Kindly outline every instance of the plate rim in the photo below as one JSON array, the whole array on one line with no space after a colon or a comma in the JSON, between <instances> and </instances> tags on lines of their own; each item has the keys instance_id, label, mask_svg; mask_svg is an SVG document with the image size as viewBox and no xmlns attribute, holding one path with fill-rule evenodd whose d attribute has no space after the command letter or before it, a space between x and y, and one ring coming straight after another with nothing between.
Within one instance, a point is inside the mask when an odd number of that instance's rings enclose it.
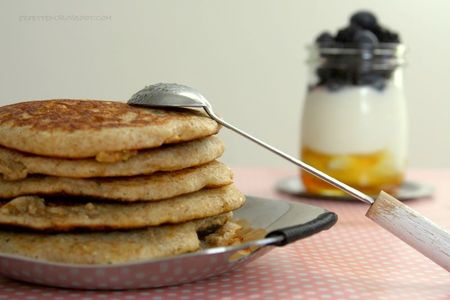
<instances>
[{"instance_id":1,"label":"plate rim","mask_svg":"<svg viewBox=\"0 0 450 300\"><path fill-rule=\"evenodd\" d=\"M84 269L95 269L102 268L109 269L138 266L142 265L163 263L181 259L218 254L222 254L228 252L232 252L254 247L262 248L268 246L272 246L277 239L274 237L269 237L267 236L270 232L263 238L236 245L216 247L199 250L194 252L165 257L118 263L110 264L84 264L62 263L38 259L34 259L29 257L15 254L0 253L0 259L10 259L23 262L54 267ZM305 203L283 199L266 198L264 197L249 195L245 194L247 201L270 201L286 203L292 206L298 206L309 207L320 210L324 213L334 213L331 211L321 207ZM321 214L317 214L311 221L316 220ZM300 223L292 226L298 226L305 223ZM334 222L331 226L334 226Z\"/></svg>"},{"instance_id":2,"label":"plate rim","mask_svg":"<svg viewBox=\"0 0 450 300\"><path fill-rule=\"evenodd\" d=\"M325 200L354 201L356 202L359 201L347 195L338 196L326 195L318 195L307 193L304 189L300 191L293 191L286 188L289 182L298 181L300 188L303 188L299 181L298 176L289 176L281 179L276 182L275 187L276 191L281 193L306 199L319 200ZM410 185L412 184L421 188L420 193L414 196L396 196L397 200L404 201L416 199L432 197L435 191L435 187L430 184L424 183L418 181L412 180L405 180L402 184L402 186L409 184ZM372 197L376 199L377 195L370 195Z\"/></svg>"}]
</instances>

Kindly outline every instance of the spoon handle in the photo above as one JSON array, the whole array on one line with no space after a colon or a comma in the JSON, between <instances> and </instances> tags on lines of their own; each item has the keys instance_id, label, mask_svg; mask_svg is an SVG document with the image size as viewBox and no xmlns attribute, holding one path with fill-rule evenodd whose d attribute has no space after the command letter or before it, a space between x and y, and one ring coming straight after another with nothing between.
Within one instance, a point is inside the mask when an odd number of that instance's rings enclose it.
<instances>
[{"instance_id":1,"label":"spoon handle","mask_svg":"<svg viewBox=\"0 0 450 300\"><path fill-rule=\"evenodd\" d=\"M450 234L417 212L402 203L393 197L383 192L379 196L375 201L370 197L359 191L335 179L303 162L285 153L252 136L224 121L213 113L209 107L204 107L209 116L220 124L247 138L298 166L358 199L372 205L366 215L368 217L423 254L448 271L450 271Z\"/></svg>"},{"instance_id":2,"label":"spoon handle","mask_svg":"<svg viewBox=\"0 0 450 300\"><path fill-rule=\"evenodd\" d=\"M382 192L371 206L366 214L366 216L420 252L445 269L450 272L450 234L411 208L405 205L387 193Z\"/></svg>"},{"instance_id":3,"label":"spoon handle","mask_svg":"<svg viewBox=\"0 0 450 300\"><path fill-rule=\"evenodd\" d=\"M359 200L369 204L373 204L373 199L367 195L326 174L307 164L285 153L262 141L226 122L214 114L214 112L208 107L204 107L205 111L207 112L210 117L220 124L247 138L265 148L300 167L310 173L318 177L332 185L340 189Z\"/></svg>"}]
</instances>

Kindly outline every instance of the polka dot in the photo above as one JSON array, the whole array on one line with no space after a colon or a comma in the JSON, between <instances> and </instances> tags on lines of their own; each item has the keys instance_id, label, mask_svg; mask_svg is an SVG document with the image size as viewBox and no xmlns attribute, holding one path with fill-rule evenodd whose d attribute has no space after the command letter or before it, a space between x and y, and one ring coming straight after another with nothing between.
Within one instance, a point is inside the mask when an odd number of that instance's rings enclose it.
<instances>
[{"instance_id":1,"label":"polka dot","mask_svg":"<svg viewBox=\"0 0 450 300\"><path fill-rule=\"evenodd\" d=\"M67 280L67 276L64 274L59 274L58 277L61 281L66 281Z\"/></svg>"},{"instance_id":2,"label":"polka dot","mask_svg":"<svg viewBox=\"0 0 450 300\"><path fill-rule=\"evenodd\" d=\"M87 277L83 278L83 280L86 284L87 283L93 282L93 278L91 277Z\"/></svg>"},{"instance_id":3,"label":"polka dot","mask_svg":"<svg viewBox=\"0 0 450 300\"><path fill-rule=\"evenodd\" d=\"M0 263L2 266L3 267L9 267L10 263L9 264L9 259L8 261L5 257L5 259L0 259Z\"/></svg>"},{"instance_id":4,"label":"polka dot","mask_svg":"<svg viewBox=\"0 0 450 300\"><path fill-rule=\"evenodd\" d=\"M71 269L70 272L71 274L76 276L77 275L80 273L78 269Z\"/></svg>"},{"instance_id":5,"label":"polka dot","mask_svg":"<svg viewBox=\"0 0 450 300\"><path fill-rule=\"evenodd\" d=\"M181 267L176 267L173 272L174 272L175 275L178 275L182 274L183 270Z\"/></svg>"},{"instance_id":6,"label":"polka dot","mask_svg":"<svg viewBox=\"0 0 450 300\"><path fill-rule=\"evenodd\" d=\"M160 273L166 273L168 270L168 263L162 262L164 263L160 263L159 270L160 268Z\"/></svg>"}]
</instances>

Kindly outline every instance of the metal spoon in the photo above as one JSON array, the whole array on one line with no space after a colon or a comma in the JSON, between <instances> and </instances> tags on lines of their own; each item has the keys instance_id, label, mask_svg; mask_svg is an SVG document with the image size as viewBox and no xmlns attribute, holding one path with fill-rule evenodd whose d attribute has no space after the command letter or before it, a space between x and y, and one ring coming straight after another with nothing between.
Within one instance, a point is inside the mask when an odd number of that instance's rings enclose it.
<instances>
[{"instance_id":1,"label":"metal spoon","mask_svg":"<svg viewBox=\"0 0 450 300\"><path fill-rule=\"evenodd\" d=\"M344 191L358 199L369 204L375 202L372 198L353 188L301 161L281 151L262 141L239 129L220 118L213 112L212 107L205 97L193 88L187 86L176 84L161 83L152 85L146 87L132 96L128 103L134 105L157 107L188 107L203 108L210 117L220 124L234 131L293 163L329 183Z\"/></svg>"},{"instance_id":2,"label":"metal spoon","mask_svg":"<svg viewBox=\"0 0 450 300\"><path fill-rule=\"evenodd\" d=\"M371 205L366 215L380 225L449 271L450 267L450 234L418 213L391 196L383 192L375 200L371 197L326 174L307 164L287 154L256 138L219 118L213 111L212 107L203 95L191 87L170 83L160 83L148 86L133 95L127 104L149 107L184 107L203 108L210 117L220 124L234 131L282 157L357 199Z\"/></svg>"}]
</instances>

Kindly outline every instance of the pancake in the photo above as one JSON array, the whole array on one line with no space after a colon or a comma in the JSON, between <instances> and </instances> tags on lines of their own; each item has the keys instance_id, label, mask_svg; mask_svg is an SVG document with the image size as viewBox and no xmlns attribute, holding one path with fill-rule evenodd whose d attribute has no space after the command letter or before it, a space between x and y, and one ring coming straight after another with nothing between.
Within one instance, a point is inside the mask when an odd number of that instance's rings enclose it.
<instances>
[{"instance_id":1,"label":"pancake","mask_svg":"<svg viewBox=\"0 0 450 300\"><path fill-rule=\"evenodd\" d=\"M26 178L28 174L42 174L54 176L78 178L101 177L132 176L153 173L157 171L172 171L200 165L211 161L219 157L223 154L224 148L223 142L215 136L212 136L188 142L160 147L148 150L141 150L134 155L126 159L108 163L100 162L93 158L81 159L69 159L45 157L26 153L0 147L0 172L6 180L17 180Z\"/></svg>"},{"instance_id":2,"label":"pancake","mask_svg":"<svg viewBox=\"0 0 450 300\"><path fill-rule=\"evenodd\" d=\"M0 107L0 145L21 151L46 156L72 158L80 158L100 156L105 153L113 153L123 151L157 147L163 144L187 141L218 133L219 125L207 116L199 112L186 109L168 110L133 107L121 102L86 100L63 100L49 100L25 102Z\"/></svg>"},{"instance_id":3,"label":"pancake","mask_svg":"<svg viewBox=\"0 0 450 300\"><path fill-rule=\"evenodd\" d=\"M223 164L217 161L212 162L199 166L171 172L160 172L145 176L110 178L98 178L82 179L47 176L31 176L25 179L17 181L10 181L0 180L0 198L9 199L24 195L47 195L62 194L78 196L85 196L118 201L151 201L164 199L187 193L195 192L205 187L218 187L232 183L232 173L230 169Z\"/></svg>"},{"instance_id":4,"label":"pancake","mask_svg":"<svg viewBox=\"0 0 450 300\"><path fill-rule=\"evenodd\" d=\"M14 199L0 207L0 225L57 232L83 228L87 230L102 230L139 228L170 223L178 223L217 215L235 210L244 204L245 198L233 184L224 187L213 189L206 189L161 201L143 202L123 204L112 203L77 203L69 205L63 201L45 200L35 196L25 196Z\"/></svg>"},{"instance_id":5,"label":"pancake","mask_svg":"<svg viewBox=\"0 0 450 300\"><path fill-rule=\"evenodd\" d=\"M0 230L0 253L25 256L36 259L62 263L81 264L111 264L141 260L181 254L198 250L200 246L200 241L196 232L209 231L222 225L230 218L230 214L218 216L175 225L169 225L138 230L88 233L62 233L56 234L6 231Z\"/></svg>"}]
</instances>

